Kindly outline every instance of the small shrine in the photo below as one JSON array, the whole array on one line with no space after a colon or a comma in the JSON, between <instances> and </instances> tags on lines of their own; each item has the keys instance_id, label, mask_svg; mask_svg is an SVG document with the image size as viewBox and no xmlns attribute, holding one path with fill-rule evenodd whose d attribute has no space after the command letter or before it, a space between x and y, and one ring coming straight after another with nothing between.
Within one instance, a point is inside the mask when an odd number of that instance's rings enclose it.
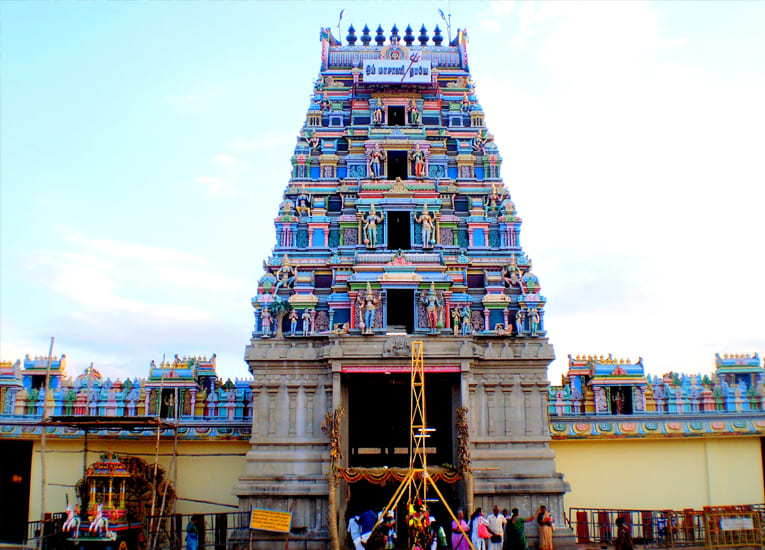
<instances>
[{"instance_id":1,"label":"small shrine","mask_svg":"<svg viewBox=\"0 0 765 550\"><path fill-rule=\"evenodd\" d=\"M668 372L660 377L645 375L642 357L634 364L625 359L616 359L611 356L569 356L569 368L560 386L550 386L548 392L549 414L558 417L574 415L641 415L760 411L765 410L765 372L758 354L716 354L714 375L708 375Z\"/></svg>"}]
</instances>

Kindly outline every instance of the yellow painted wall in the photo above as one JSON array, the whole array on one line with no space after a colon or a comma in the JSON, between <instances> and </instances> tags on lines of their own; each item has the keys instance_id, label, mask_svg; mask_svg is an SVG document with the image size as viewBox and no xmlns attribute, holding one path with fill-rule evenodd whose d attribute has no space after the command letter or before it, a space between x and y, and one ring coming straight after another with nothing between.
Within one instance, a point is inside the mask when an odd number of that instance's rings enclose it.
<instances>
[{"instance_id":1,"label":"yellow painted wall","mask_svg":"<svg viewBox=\"0 0 765 550\"><path fill-rule=\"evenodd\" d=\"M565 498L566 508L699 509L706 505L744 504L765 502L763 487L763 468L759 437L700 439L681 438L630 440L618 439L553 441L550 446L556 453L557 469L572 486ZM250 448L248 441L197 441L179 443L177 493L179 497L237 506L237 500L231 490L245 471L245 455ZM48 512L64 511L67 492L71 502L74 497L74 485L83 475L83 447L82 440L47 439ZM111 451L139 456L151 464L154 459L154 441L116 440L91 440L88 445L88 465L96 461L102 452ZM39 518L41 494L40 444L37 440L34 445L30 497L30 520ZM233 509L210 504L178 500L178 513L225 512ZM172 440L160 443L160 463L168 472L172 454Z\"/></svg>"},{"instance_id":2,"label":"yellow painted wall","mask_svg":"<svg viewBox=\"0 0 765 550\"><path fill-rule=\"evenodd\" d=\"M179 442L178 472L176 491L178 497L177 512L185 514L191 513L235 511L233 508L180 500L186 498L224 504L239 505L237 499L232 490L238 479L245 472L246 454L250 447L249 441L196 441L192 442ZM64 512L67 493L71 502L76 502L74 485L83 476L83 443L81 439L75 440L48 439L46 443L46 471L48 486L46 512ZM150 463L154 463L154 440L90 440L88 444L88 466L98 460L101 454L110 450L118 454L127 454L140 457ZM40 516L41 496L41 471L40 444L37 440L34 444L31 480L29 518L31 522ZM173 473L170 468L173 449L173 441L161 441L159 463L173 480Z\"/></svg>"},{"instance_id":3,"label":"yellow painted wall","mask_svg":"<svg viewBox=\"0 0 765 550\"><path fill-rule=\"evenodd\" d=\"M551 448L555 451L557 468L571 485L571 492L565 496L565 508L662 509L704 508L702 506L757 503L765 502L763 486L763 467L759 437L744 438L727 437L697 439L679 438L631 440L617 439L552 441Z\"/></svg>"}]
</instances>

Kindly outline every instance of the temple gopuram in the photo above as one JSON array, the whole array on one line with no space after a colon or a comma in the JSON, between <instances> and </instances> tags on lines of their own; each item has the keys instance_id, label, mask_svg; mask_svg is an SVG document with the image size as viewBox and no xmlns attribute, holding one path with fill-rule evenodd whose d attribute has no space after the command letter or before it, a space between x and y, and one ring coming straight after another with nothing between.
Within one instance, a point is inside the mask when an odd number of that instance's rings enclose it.
<instances>
[{"instance_id":1,"label":"temple gopuram","mask_svg":"<svg viewBox=\"0 0 765 550\"><path fill-rule=\"evenodd\" d=\"M292 510L295 523L320 545L326 531L327 479L330 450L320 427L326 411L344 410L339 432L342 484L338 494L350 494L348 501L340 503L340 524L345 525L345 514L383 508L395 489L395 481L409 463L410 409L410 349L413 340L424 340L428 426L435 429L428 445L428 463L446 467L440 479L453 507L490 509L498 500L529 511L543 504L560 518L567 488L549 446L546 366L555 358L544 327L545 299L520 240L521 220L501 176L502 158L488 128L469 69L466 32L445 44L438 28L430 39L424 27L417 36L409 26L401 35L395 25L387 37L380 26L374 35L366 27L359 37L351 27L343 45L326 29L321 33L320 66L292 158L292 168L275 221L275 244L253 299L255 326L245 357L252 375L252 439L245 472L235 490L244 510L256 505ZM465 422L470 439L458 441L459 422ZM561 527L556 547L572 543ZM434 504L436 516L447 515Z\"/></svg>"},{"instance_id":2,"label":"temple gopuram","mask_svg":"<svg viewBox=\"0 0 765 550\"><path fill-rule=\"evenodd\" d=\"M15 505L5 525L22 525L41 516L39 442L45 429L49 470L48 509L63 509L87 466L103 453L156 458L172 477L179 515L210 514L256 509L290 512L289 543L294 548L321 549L330 547L330 494L336 495L336 520L343 539L348 518L368 509L381 510L389 501L410 464L412 342L423 342L428 443L424 446L430 474L452 511L517 507L526 518L544 504L555 519L554 548L574 548L576 538L566 523L567 507L657 510L764 502L762 437L765 433L765 375L759 354L716 355L714 374L647 375L643 362L609 356L569 356L569 368L560 385L549 384L546 369L555 356L545 329L545 298L520 239L521 220L502 176L502 158L490 132L469 69L465 31L446 43L440 31L363 30L359 36L351 25L343 45L327 28L320 32L319 73L310 91L305 120L299 130L281 203L274 206L274 245L254 290L252 335L244 353L251 377L223 381L216 372L216 357L182 356L149 364L146 378L106 380L93 365L72 377L66 370L66 357L38 357L0 364L0 453L11 460L0 482ZM284 534L255 529L246 535L253 549L284 544ZM441 501L432 501L431 512L443 526L452 523ZM525 530L531 547L537 547L537 527L531 522ZM395 512L401 523L406 514L403 503ZM0 541L12 539L0 525Z\"/></svg>"}]
</instances>

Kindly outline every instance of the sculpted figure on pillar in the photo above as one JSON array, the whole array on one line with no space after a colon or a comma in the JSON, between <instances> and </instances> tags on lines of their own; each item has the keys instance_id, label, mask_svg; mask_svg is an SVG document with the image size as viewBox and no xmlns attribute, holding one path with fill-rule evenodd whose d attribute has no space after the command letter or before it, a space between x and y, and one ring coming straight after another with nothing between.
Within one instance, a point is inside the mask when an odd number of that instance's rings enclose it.
<instances>
[{"instance_id":1,"label":"sculpted figure on pillar","mask_svg":"<svg viewBox=\"0 0 765 550\"><path fill-rule=\"evenodd\" d=\"M373 178L378 180L381 176L381 165L384 158L384 154L380 147L380 144L376 142L374 150L370 154L369 158L370 168L370 172Z\"/></svg>"},{"instance_id":2,"label":"sculpted figure on pillar","mask_svg":"<svg viewBox=\"0 0 765 550\"><path fill-rule=\"evenodd\" d=\"M421 150L419 142L412 151L410 151L409 157L414 163L414 171L415 175L418 179L425 177L425 153Z\"/></svg>"},{"instance_id":3,"label":"sculpted figure on pillar","mask_svg":"<svg viewBox=\"0 0 765 550\"><path fill-rule=\"evenodd\" d=\"M416 100L412 99L410 114L410 120L413 125L419 125L420 121L420 113L417 107Z\"/></svg>"},{"instance_id":4,"label":"sculpted figure on pillar","mask_svg":"<svg viewBox=\"0 0 765 550\"><path fill-rule=\"evenodd\" d=\"M443 301L436 292L434 283L431 283L430 291L424 291L421 297L421 302L425 305L427 320L431 333L437 333L439 322L443 322L441 320Z\"/></svg>"},{"instance_id":5,"label":"sculpted figure on pillar","mask_svg":"<svg viewBox=\"0 0 765 550\"><path fill-rule=\"evenodd\" d=\"M372 292L371 285L368 281L367 284L366 292L358 294L357 301L359 306L360 328L363 334L373 334L374 320L377 306L380 302L380 295Z\"/></svg>"},{"instance_id":6,"label":"sculpted figure on pillar","mask_svg":"<svg viewBox=\"0 0 765 550\"><path fill-rule=\"evenodd\" d=\"M382 223L384 214L378 215L376 212L374 204L371 204L369 213L363 218L364 222L363 228L364 238L364 244L369 248L375 248L377 245L377 230L378 224Z\"/></svg>"},{"instance_id":7,"label":"sculpted figure on pillar","mask_svg":"<svg viewBox=\"0 0 765 550\"><path fill-rule=\"evenodd\" d=\"M277 282L274 291L276 295L281 287L290 288L294 285L294 282L297 275L297 267L293 267L291 264L287 254L285 254L280 267L277 271L276 276Z\"/></svg>"},{"instance_id":8,"label":"sculpted figure on pillar","mask_svg":"<svg viewBox=\"0 0 765 550\"><path fill-rule=\"evenodd\" d=\"M428 206L426 202L420 215L415 215L415 221L421 224L422 246L425 248L430 248L435 243L434 232L434 218L428 211Z\"/></svg>"},{"instance_id":9,"label":"sculpted figure on pillar","mask_svg":"<svg viewBox=\"0 0 765 550\"><path fill-rule=\"evenodd\" d=\"M301 193L297 196L296 203L296 210L297 214L301 217L305 214L311 217L310 197L306 189L305 183L303 183Z\"/></svg>"}]
</instances>

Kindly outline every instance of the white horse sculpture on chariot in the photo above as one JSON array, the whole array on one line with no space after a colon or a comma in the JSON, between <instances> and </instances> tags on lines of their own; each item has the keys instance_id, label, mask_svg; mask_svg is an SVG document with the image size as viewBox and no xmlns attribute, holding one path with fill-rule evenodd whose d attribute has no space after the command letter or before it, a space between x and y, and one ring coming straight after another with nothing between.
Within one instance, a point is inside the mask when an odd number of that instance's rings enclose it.
<instances>
[{"instance_id":1,"label":"white horse sculpture on chariot","mask_svg":"<svg viewBox=\"0 0 765 550\"><path fill-rule=\"evenodd\" d=\"M109 537L109 525L108 518L103 515L103 505L99 504L95 515L89 527L88 532L91 534L95 532L97 536L104 538Z\"/></svg>"},{"instance_id":2,"label":"white horse sculpture on chariot","mask_svg":"<svg viewBox=\"0 0 765 550\"><path fill-rule=\"evenodd\" d=\"M72 533L72 536L76 541L79 537L79 527L81 522L79 505L75 505L73 510L72 505L67 504L66 511L67 517L62 527L62 531Z\"/></svg>"}]
</instances>

